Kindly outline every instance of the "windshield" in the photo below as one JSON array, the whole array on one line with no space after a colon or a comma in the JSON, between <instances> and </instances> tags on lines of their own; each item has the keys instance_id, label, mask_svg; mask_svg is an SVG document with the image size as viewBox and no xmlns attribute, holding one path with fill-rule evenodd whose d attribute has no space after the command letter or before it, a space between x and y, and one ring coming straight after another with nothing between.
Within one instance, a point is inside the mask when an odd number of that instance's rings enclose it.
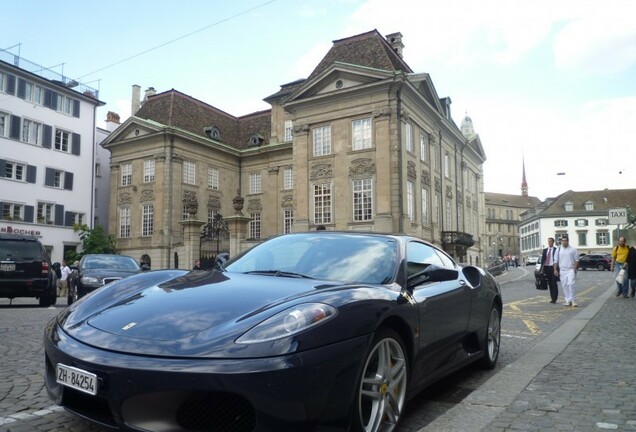
<instances>
[{"instance_id":1,"label":"windshield","mask_svg":"<svg viewBox=\"0 0 636 432\"><path fill-rule=\"evenodd\" d=\"M315 234L293 234L275 238L255 247L225 267L226 271L245 273L265 273L277 276L300 276L351 283L385 284L392 281L396 272L397 242L393 239L379 236L320 232Z\"/></svg>"},{"instance_id":2,"label":"windshield","mask_svg":"<svg viewBox=\"0 0 636 432\"><path fill-rule=\"evenodd\" d=\"M140 268L136 261L132 257L113 255L111 256L89 256L85 257L82 263L82 267L85 269L104 269L127 270L139 270Z\"/></svg>"}]
</instances>

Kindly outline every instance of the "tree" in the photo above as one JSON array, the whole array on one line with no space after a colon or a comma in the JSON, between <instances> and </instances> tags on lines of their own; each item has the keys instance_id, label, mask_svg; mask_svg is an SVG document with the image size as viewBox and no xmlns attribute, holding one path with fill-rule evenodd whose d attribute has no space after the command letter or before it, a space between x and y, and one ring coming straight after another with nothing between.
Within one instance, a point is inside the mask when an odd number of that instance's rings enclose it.
<instances>
[{"instance_id":1,"label":"tree","mask_svg":"<svg viewBox=\"0 0 636 432\"><path fill-rule=\"evenodd\" d=\"M115 237L106 233L101 225L96 225L92 230L86 224L75 224L73 227L75 232L79 232L79 236L82 241L82 253L67 253L66 257L67 261L72 261L80 259L84 254L109 253L113 254L117 253Z\"/></svg>"}]
</instances>

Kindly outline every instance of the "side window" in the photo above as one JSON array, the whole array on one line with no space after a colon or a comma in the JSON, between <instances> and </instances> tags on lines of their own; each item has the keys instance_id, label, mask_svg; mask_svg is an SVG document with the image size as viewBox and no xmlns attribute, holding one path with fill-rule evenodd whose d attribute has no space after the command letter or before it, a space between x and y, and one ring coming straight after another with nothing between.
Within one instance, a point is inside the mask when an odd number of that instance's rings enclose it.
<instances>
[{"instance_id":1,"label":"side window","mask_svg":"<svg viewBox=\"0 0 636 432\"><path fill-rule=\"evenodd\" d=\"M443 252L441 251L436 251L443 263L443 266L450 269L454 269L456 268L454 263L452 259Z\"/></svg>"},{"instance_id":2,"label":"side window","mask_svg":"<svg viewBox=\"0 0 636 432\"><path fill-rule=\"evenodd\" d=\"M407 276L411 276L422 271L430 265L434 265L444 267L444 265L440 257L435 249L425 244L413 241L407 245Z\"/></svg>"}]
</instances>

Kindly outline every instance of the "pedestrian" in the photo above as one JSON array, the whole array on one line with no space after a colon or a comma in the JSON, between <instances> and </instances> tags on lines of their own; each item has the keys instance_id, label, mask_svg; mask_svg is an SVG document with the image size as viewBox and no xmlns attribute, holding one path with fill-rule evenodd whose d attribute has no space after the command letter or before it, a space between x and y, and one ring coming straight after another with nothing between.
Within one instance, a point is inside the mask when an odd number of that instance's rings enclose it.
<instances>
[{"instance_id":1,"label":"pedestrian","mask_svg":"<svg viewBox=\"0 0 636 432\"><path fill-rule=\"evenodd\" d=\"M619 241L617 246L613 249L612 254L612 262L610 270L614 272L616 277L620 271L625 265L627 257L629 251L629 247L625 243L625 237L619 237ZM625 299L628 297L629 285L628 278L627 276L623 278L623 283L620 284L616 281L617 289L616 298L622 295Z\"/></svg>"},{"instance_id":2,"label":"pedestrian","mask_svg":"<svg viewBox=\"0 0 636 432\"><path fill-rule=\"evenodd\" d=\"M627 278L631 287L630 297L634 298L636 293L636 247L632 245L629 249L625 267L627 268Z\"/></svg>"},{"instance_id":3,"label":"pedestrian","mask_svg":"<svg viewBox=\"0 0 636 432\"><path fill-rule=\"evenodd\" d=\"M551 299L550 303L556 303L558 296L558 290L557 281L554 270L555 254L557 249L554 245L554 238L550 237L548 239L548 247L543 250L541 260L543 273L546 279L550 294Z\"/></svg>"},{"instance_id":4,"label":"pedestrian","mask_svg":"<svg viewBox=\"0 0 636 432\"><path fill-rule=\"evenodd\" d=\"M60 271L61 272L61 276L59 280L58 288L59 290L58 295L61 297L66 297L68 294L68 278L71 272L71 270L68 266L66 261L63 259Z\"/></svg>"},{"instance_id":5,"label":"pedestrian","mask_svg":"<svg viewBox=\"0 0 636 432\"><path fill-rule=\"evenodd\" d=\"M193 269L194 270L201 270L200 264L200 260L198 258L195 262Z\"/></svg>"},{"instance_id":6,"label":"pedestrian","mask_svg":"<svg viewBox=\"0 0 636 432\"><path fill-rule=\"evenodd\" d=\"M556 254L554 261L554 276L559 277L562 285L563 293L565 299L564 306L570 306L577 307L578 305L576 298L576 290L575 283L578 266L579 255L577 249L569 245L569 239L567 235L561 236L561 245Z\"/></svg>"}]
</instances>

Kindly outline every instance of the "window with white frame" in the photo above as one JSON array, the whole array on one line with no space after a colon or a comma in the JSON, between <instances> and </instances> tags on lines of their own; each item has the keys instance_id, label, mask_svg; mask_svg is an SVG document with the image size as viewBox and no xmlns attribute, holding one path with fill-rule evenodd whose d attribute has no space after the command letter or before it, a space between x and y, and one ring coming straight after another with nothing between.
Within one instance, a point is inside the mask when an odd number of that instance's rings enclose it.
<instances>
[{"instance_id":1,"label":"window with white frame","mask_svg":"<svg viewBox=\"0 0 636 432\"><path fill-rule=\"evenodd\" d=\"M42 124L28 119L22 119L22 134L21 141L29 143L39 145L41 142L41 136Z\"/></svg>"},{"instance_id":2,"label":"window with white frame","mask_svg":"<svg viewBox=\"0 0 636 432\"><path fill-rule=\"evenodd\" d=\"M445 177L450 178L451 176L450 156L448 153L445 153L444 156L444 169Z\"/></svg>"},{"instance_id":3,"label":"window with white frame","mask_svg":"<svg viewBox=\"0 0 636 432\"><path fill-rule=\"evenodd\" d=\"M554 226L557 227L567 227L568 225L568 221L566 220L555 220L554 222Z\"/></svg>"},{"instance_id":4,"label":"window with white frame","mask_svg":"<svg viewBox=\"0 0 636 432\"><path fill-rule=\"evenodd\" d=\"M357 179L353 180L353 219L355 222L368 221L372 220L373 216L373 201L372 180L369 178L365 179Z\"/></svg>"},{"instance_id":5,"label":"window with white frame","mask_svg":"<svg viewBox=\"0 0 636 432\"><path fill-rule=\"evenodd\" d=\"M331 154L331 126L325 126L323 127L318 127L313 129L313 156L320 156L327 155Z\"/></svg>"},{"instance_id":6,"label":"window with white frame","mask_svg":"<svg viewBox=\"0 0 636 432\"><path fill-rule=\"evenodd\" d=\"M588 220L586 219L579 219L575 220L575 225L578 227L583 227L588 226ZM580 244L579 245L580 247Z\"/></svg>"},{"instance_id":7,"label":"window with white frame","mask_svg":"<svg viewBox=\"0 0 636 432\"><path fill-rule=\"evenodd\" d=\"M8 129L8 124L9 114L8 114L4 112L0 112L0 137L3 137L7 135Z\"/></svg>"},{"instance_id":8,"label":"window with white frame","mask_svg":"<svg viewBox=\"0 0 636 432\"><path fill-rule=\"evenodd\" d=\"M332 198L331 183L325 183L323 184L318 184L314 185L314 223L319 224L331 223L332 217Z\"/></svg>"},{"instance_id":9,"label":"window with white frame","mask_svg":"<svg viewBox=\"0 0 636 432\"><path fill-rule=\"evenodd\" d=\"M42 104L43 100L44 90L43 88L37 85L34 85L32 95L32 97L31 101L38 104Z\"/></svg>"},{"instance_id":10,"label":"window with white frame","mask_svg":"<svg viewBox=\"0 0 636 432\"><path fill-rule=\"evenodd\" d=\"M55 205L51 203L38 202L37 209L37 216L38 222L52 224L54 221L54 209Z\"/></svg>"},{"instance_id":11,"label":"window with white frame","mask_svg":"<svg viewBox=\"0 0 636 432\"><path fill-rule=\"evenodd\" d=\"M413 222L414 220L414 209L415 205L414 200L414 183L411 181L407 181L407 214L410 221Z\"/></svg>"},{"instance_id":12,"label":"window with white frame","mask_svg":"<svg viewBox=\"0 0 636 432\"><path fill-rule=\"evenodd\" d=\"M5 163L5 171L3 174L4 178L21 181L26 181L26 175L27 165L20 163L6 160Z\"/></svg>"},{"instance_id":13,"label":"window with white frame","mask_svg":"<svg viewBox=\"0 0 636 432\"><path fill-rule=\"evenodd\" d=\"M19 221L23 220L24 216L24 205L16 203L4 202L2 205L2 219L7 220L14 220Z\"/></svg>"},{"instance_id":14,"label":"window with white frame","mask_svg":"<svg viewBox=\"0 0 636 432\"><path fill-rule=\"evenodd\" d=\"M217 212L217 211L211 208L208 208L207 213L207 223L209 224L213 224L215 216L216 216Z\"/></svg>"},{"instance_id":15,"label":"window with white frame","mask_svg":"<svg viewBox=\"0 0 636 432\"><path fill-rule=\"evenodd\" d=\"M294 216L293 211L292 209L285 209L284 211L283 232L284 234L291 233L291 232L294 220Z\"/></svg>"},{"instance_id":16,"label":"window with white frame","mask_svg":"<svg viewBox=\"0 0 636 432\"><path fill-rule=\"evenodd\" d=\"M428 189L424 188L423 187L421 191L422 209L422 224L426 226L430 225L429 224L429 193Z\"/></svg>"},{"instance_id":17,"label":"window with white frame","mask_svg":"<svg viewBox=\"0 0 636 432\"><path fill-rule=\"evenodd\" d=\"M155 160L153 159L146 159L148 160L144 160L144 171L143 182L146 183L150 183L155 181Z\"/></svg>"},{"instance_id":18,"label":"window with white frame","mask_svg":"<svg viewBox=\"0 0 636 432\"><path fill-rule=\"evenodd\" d=\"M57 94L57 103L56 107L57 111L59 111L70 115L72 113L73 105L73 99L67 96Z\"/></svg>"},{"instance_id":19,"label":"window with white frame","mask_svg":"<svg viewBox=\"0 0 636 432\"><path fill-rule=\"evenodd\" d=\"M428 162L428 135L425 131L420 131L420 157L421 161L426 162Z\"/></svg>"},{"instance_id":20,"label":"window with white frame","mask_svg":"<svg viewBox=\"0 0 636 432\"><path fill-rule=\"evenodd\" d=\"M8 78L6 74L0 71L0 92L6 92L7 82L8 82Z\"/></svg>"},{"instance_id":21,"label":"window with white frame","mask_svg":"<svg viewBox=\"0 0 636 432\"><path fill-rule=\"evenodd\" d=\"M352 150L358 150L367 149L372 147L371 118L365 118L352 121Z\"/></svg>"},{"instance_id":22,"label":"window with white frame","mask_svg":"<svg viewBox=\"0 0 636 432\"><path fill-rule=\"evenodd\" d=\"M195 178L196 180L196 174L195 169L196 167L195 162L189 161L184 161L183 164L183 183L194 185L195 184L196 184Z\"/></svg>"},{"instance_id":23,"label":"window with white frame","mask_svg":"<svg viewBox=\"0 0 636 432\"><path fill-rule=\"evenodd\" d=\"M284 123L284 142L288 142L293 140L293 124L292 120L285 120Z\"/></svg>"},{"instance_id":24,"label":"window with white frame","mask_svg":"<svg viewBox=\"0 0 636 432\"><path fill-rule=\"evenodd\" d=\"M182 208L182 216L181 220L185 221L190 219L189 206L187 205L183 205Z\"/></svg>"},{"instance_id":25,"label":"window with white frame","mask_svg":"<svg viewBox=\"0 0 636 432\"><path fill-rule=\"evenodd\" d=\"M600 218L595 220L595 225L598 226L607 226L608 224L608 219L602 218Z\"/></svg>"},{"instance_id":26,"label":"window with white frame","mask_svg":"<svg viewBox=\"0 0 636 432\"><path fill-rule=\"evenodd\" d=\"M569 211L573 211L573 203L571 202L566 202L564 206L565 210L566 211L571 212Z\"/></svg>"},{"instance_id":27,"label":"window with white frame","mask_svg":"<svg viewBox=\"0 0 636 432\"><path fill-rule=\"evenodd\" d=\"M446 199L446 212L444 224L445 225L445 229L448 231L452 230L452 203L450 199Z\"/></svg>"},{"instance_id":28,"label":"window with white frame","mask_svg":"<svg viewBox=\"0 0 636 432\"><path fill-rule=\"evenodd\" d=\"M601 246L605 246L609 245L609 237L608 232L604 231L600 231L596 233L596 239L597 245Z\"/></svg>"},{"instance_id":29,"label":"window with white frame","mask_svg":"<svg viewBox=\"0 0 636 432\"><path fill-rule=\"evenodd\" d=\"M585 209L586 211L590 211L594 210L594 203L591 201L586 201L585 204Z\"/></svg>"},{"instance_id":30,"label":"window with white frame","mask_svg":"<svg viewBox=\"0 0 636 432\"><path fill-rule=\"evenodd\" d=\"M413 145L412 128L411 124L407 122L405 125L405 146L407 151L412 153L413 151Z\"/></svg>"},{"instance_id":31,"label":"window with white frame","mask_svg":"<svg viewBox=\"0 0 636 432\"><path fill-rule=\"evenodd\" d=\"M52 183L46 185L51 186L57 188L63 188L64 184L63 185L64 177L64 172L60 170L56 170L54 169L50 171L48 171L52 173Z\"/></svg>"},{"instance_id":32,"label":"window with white frame","mask_svg":"<svg viewBox=\"0 0 636 432\"><path fill-rule=\"evenodd\" d=\"M101 177L101 165L100 163L96 163L95 166L95 176L97 177Z\"/></svg>"},{"instance_id":33,"label":"window with white frame","mask_svg":"<svg viewBox=\"0 0 636 432\"><path fill-rule=\"evenodd\" d=\"M70 216L72 224L81 225L83 225L85 221L85 213L77 212L67 212Z\"/></svg>"},{"instance_id":34,"label":"window with white frame","mask_svg":"<svg viewBox=\"0 0 636 432\"><path fill-rule=\"evenodd\" d=\"M151 236L154 231L154 204L145 204L142 209L142 236Z\"/></svg>"},{"instance_id":35,"label":"window with white frame","mask_svg":"<svg viewBox=\"0 0 636 432\"><path fill-rule=\"evenodd\" d=\"M249 193L252 194L262 193L261 182L261 174L259 173L251 173L249 176Z\"/></svg>"},{"instance_id":36,"label":"window with white frame","mask_svg":"<svg viewBox=\"0 0 636 432\"><path fill-rule=\"evenodd\" d=\"M289 190L293 189L294 185L293 180L293 168L289 167L284 169L283 174L284 178L283 179L283 186L284 190Z\"/></svg>"},{"instance_id":37,"label":"window with white frame","mask_svg":"<svg viewBox=\"0 0 636 432\"><path fill-rule=\"evenodd\" d=\"M121 186L128 186L132 184L132 163L126 163L120 165L121 177Z\"/></svg>"},{"instance_id":38,"label":"window with white frame","mask_svg":"<svg viewBox=\"0 0 636 432\"><path fill-rule=\"evenodd\" d=\"M119 238L129 238L131 235L131 211L130 207L121 207L119 213Z\"/></svg>"},{"instance_id":39,"label":"window with white frame","mask_svg":"<svg viewBox=\"0 0 636 432\"><path fill-rule=\"evenodd\" d=\"M54 149L65 152L69 152L69 147L71 136L70 132L58 129L56 129L55 134L55 138Z\"/></svg>"},{"instance_id":40,"label":"window with white frame","mask_svg":"<svg viewBox=\"0 0 636 432\"><path fill-rule=\"evenodd\" d=\"M208 167L208 188L215 190L219 190L219 169L214 167Z\"/></svg>"},{"instance_id":41,"label":"window with white frame","mask_svg":"<svg viewBox=\"0 0 636 432\"><path fill-rule=\"evenodd\" d=\"M439 223L440 221L440 214L441 216L440 210L441 212L440 205L440 201L441 199L440 194L436 193L434 197L433 219L434 224L435 223Z\"/></svg>"},{"instance_id":42,"label":"window with white frame","mask_svg":"<svg viewBox=\"0 0 636 432\"><path fill-rule=\"evenodd\" d=\"M255 212L250 214L249 231L249 239L261 239L261 212Z\"/></svg>"},{"instance_id":43,"label":"window with white frame","mask_svg":"<svg viewBox=\"0 0 636 432\"><path fill-rule=\"evenodd\" d=\"M439 171L439 161L437 148L433 145L434 146L430 146L431 159L433 166L434 170Z\"/></svg>"}]
</instances>

